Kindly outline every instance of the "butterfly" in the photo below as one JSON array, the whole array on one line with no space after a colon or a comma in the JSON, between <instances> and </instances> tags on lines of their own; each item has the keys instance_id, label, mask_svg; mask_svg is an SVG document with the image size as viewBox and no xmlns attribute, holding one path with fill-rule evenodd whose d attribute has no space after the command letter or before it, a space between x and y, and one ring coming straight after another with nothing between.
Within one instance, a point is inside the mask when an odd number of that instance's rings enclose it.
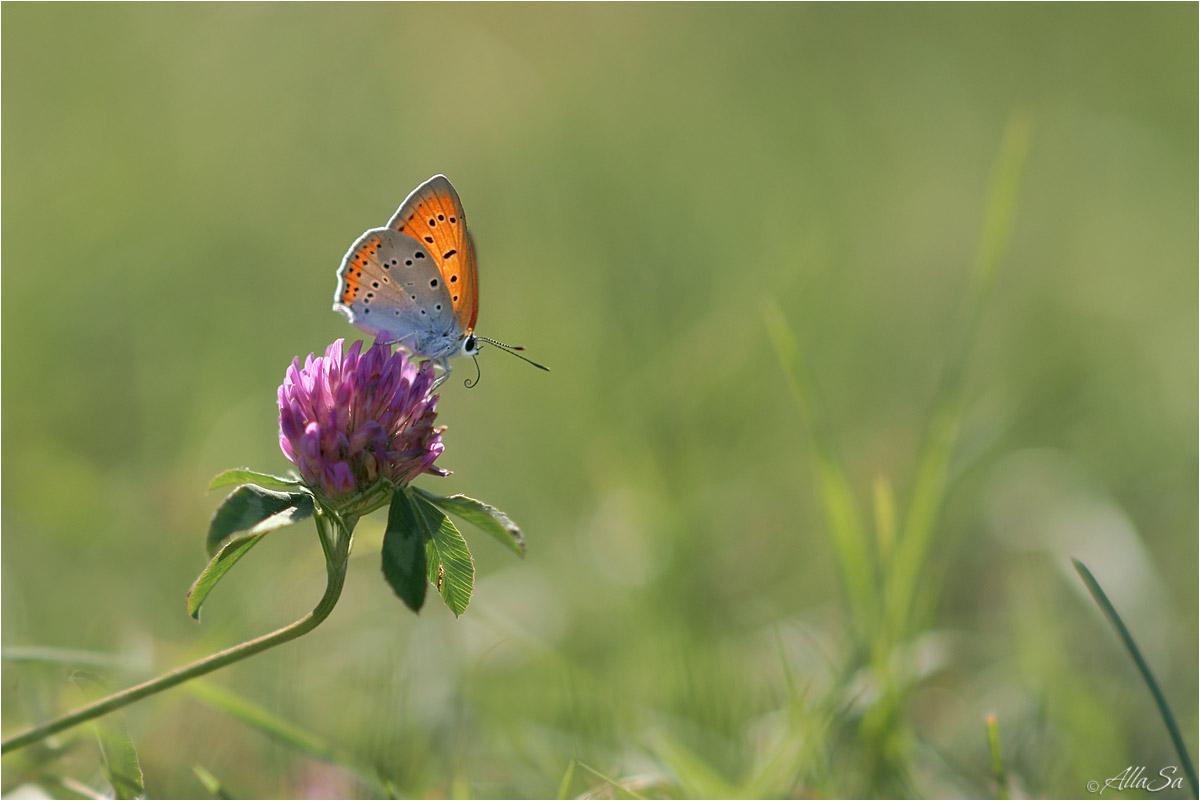
<instances>
[{"instance_id":1,"label":"butterfly","mask_svg":"<svg viewBox=\"0 0 1200 801\"><path fill-rule=\"evenodd\" d=\"M549 369L514 352L522 349L474 334L479 298L475 248L458 194L445 176L438 174L421 184L407 197L385 227L368 230L351 245L337 272L338 282L333 307L359 329L377 336L377 343L402 345L416 357L427 359L443 369L434 386L448 378L450 358L463 355L475 358L484 343L494 345L544 370Z\"/></svg>"}]
</instances>

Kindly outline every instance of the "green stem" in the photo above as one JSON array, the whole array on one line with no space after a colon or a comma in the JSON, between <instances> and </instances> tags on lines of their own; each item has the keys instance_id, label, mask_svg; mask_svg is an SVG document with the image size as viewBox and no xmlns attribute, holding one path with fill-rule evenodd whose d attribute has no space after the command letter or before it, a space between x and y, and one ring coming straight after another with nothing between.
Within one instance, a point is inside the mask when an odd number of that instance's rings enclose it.
<instances>
[{"instance_id":1,"label":"green stem","mask_svg":"<svg viewBox=\"0 0 1200 801\"><path fill-rule=\"evenodd\" d=\"M311 631L328 617L339 599L345 581L351 533L336 520L318 512L315 517L323 544L328 541L333 547L326 551L327 586L321 600L309 614L289 625L270 633L229 648L140 684L89 704L3 740L0 744L0 753L5 753L37 742L51 735L95 718L139 700L295 639Z\"/></svg>"}]
</instances>

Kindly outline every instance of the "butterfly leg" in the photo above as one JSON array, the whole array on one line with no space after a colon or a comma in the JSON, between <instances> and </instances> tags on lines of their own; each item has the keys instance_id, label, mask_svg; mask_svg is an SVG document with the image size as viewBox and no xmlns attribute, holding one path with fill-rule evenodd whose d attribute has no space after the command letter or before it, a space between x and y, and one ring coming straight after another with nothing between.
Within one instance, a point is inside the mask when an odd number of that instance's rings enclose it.
<instances>
[{"instance_id":1,"label":"butterfly leg","mask_svg":"<svg viewBox=\"0 0 1200 801\"><path fill-rule=\"evenodd\" d=\"M430 391L434 390L447 379L451 371L448 357L444 356L431 362L434 366L442 368L443 372L435 378Z\"/></svg>"}]
</instances>

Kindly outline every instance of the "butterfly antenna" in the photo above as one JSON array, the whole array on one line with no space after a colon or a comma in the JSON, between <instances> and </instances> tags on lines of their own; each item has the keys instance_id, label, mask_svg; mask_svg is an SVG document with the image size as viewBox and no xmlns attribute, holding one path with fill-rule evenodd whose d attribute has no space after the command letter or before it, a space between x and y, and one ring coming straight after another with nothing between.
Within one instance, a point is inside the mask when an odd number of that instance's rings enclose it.
<instances>
[{"instance_id":1,"label":"butterfly antenna","mask_svg":"<svg viewBox=\"0 0 1200 801\"><path fill-rule=\"evenodd\" d=\"M485 342L495 346L516 357L544 371L550 372L549 368L517 353L526 349L519 346L511 346L486 337L476 336L475 338L479 341Z\"/></svg>"},{"instance_id":2,"label":"butterfly antenna","mask_svg":"<svg viewBox=\"0 0 1200 801\"><path fill-rule=\"evenodd\" d=\"M478 385L481 378L481 372L477 357L478 356L472 356L473 360L477 369L477 377L473 380L468 378L464 382L464 386L469 389L473 388Z\"/></svg>"}]
</instances>

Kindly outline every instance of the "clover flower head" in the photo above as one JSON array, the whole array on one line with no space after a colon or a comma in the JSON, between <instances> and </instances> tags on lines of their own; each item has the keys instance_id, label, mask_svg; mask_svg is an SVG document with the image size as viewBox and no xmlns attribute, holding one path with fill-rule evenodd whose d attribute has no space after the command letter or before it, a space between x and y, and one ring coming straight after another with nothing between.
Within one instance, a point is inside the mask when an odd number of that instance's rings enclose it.
<instances>
[{"instance_id":1,"label":"clover flower head","mask_svg":"<svg viewBox=\"0 0 1200 801\"><path fill-rule=\"evenodd\" d=\"M435 377L429 364L420 367L404 352L376 342L363 354L361 340L344 350L342 338L328 346L323 356L308 355L302 367L297 357L289 367L278 391L281 448L308 486L336 504L388 482L394 485L407 484L423 473L448 474L433 465L443 450L441 435L445 427L435 427L437 396L429 394Z\"/></svg>"}]
</instances>

